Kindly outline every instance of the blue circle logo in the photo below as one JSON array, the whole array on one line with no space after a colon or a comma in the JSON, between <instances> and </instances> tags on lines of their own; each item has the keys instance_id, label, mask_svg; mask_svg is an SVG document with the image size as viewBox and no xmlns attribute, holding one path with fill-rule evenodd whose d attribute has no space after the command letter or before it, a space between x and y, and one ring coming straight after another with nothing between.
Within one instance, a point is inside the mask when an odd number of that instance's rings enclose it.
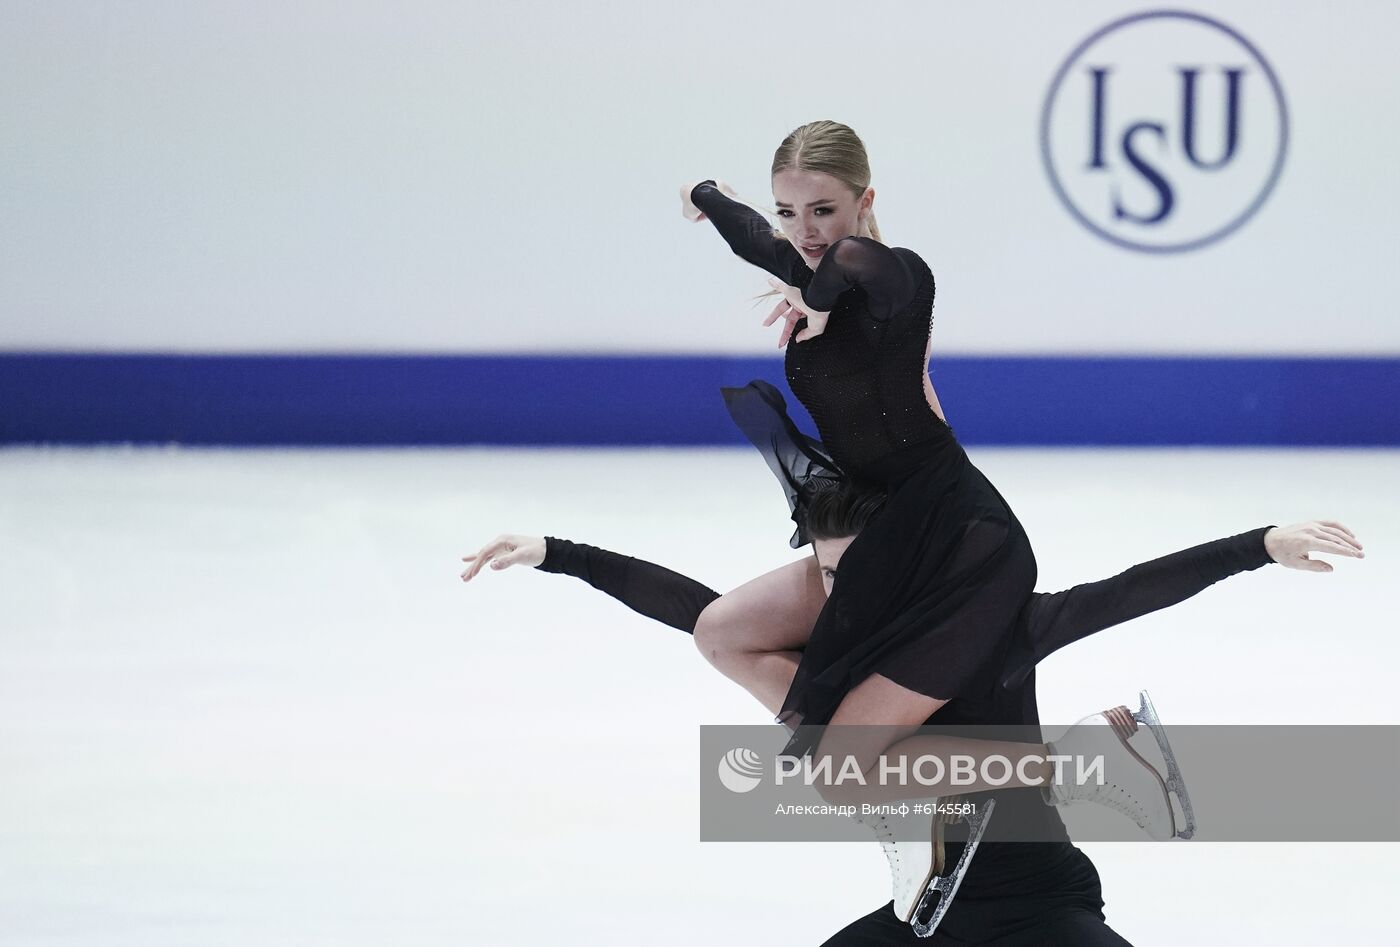
<instances>
[{"instance_id":1,"label":"blue circle logo","mask_svg":"<svg viewBox=\"0 0 1400 947\"><path fill-rule=\"evenodd\" d=\"M1072 50L1053 78L1042 109L1040 139L1042 159L1052 187L1068 211L1091 232L1121 247L1155 254L1201 249L1235 232L1259 210L1279 179L1287 150L1289 126L1283 91L1273 69L1258 49L1237 31L1210 17L1183 11L1154 11L1127 16L1099 29Z\"/></svg>"}]
</instances>

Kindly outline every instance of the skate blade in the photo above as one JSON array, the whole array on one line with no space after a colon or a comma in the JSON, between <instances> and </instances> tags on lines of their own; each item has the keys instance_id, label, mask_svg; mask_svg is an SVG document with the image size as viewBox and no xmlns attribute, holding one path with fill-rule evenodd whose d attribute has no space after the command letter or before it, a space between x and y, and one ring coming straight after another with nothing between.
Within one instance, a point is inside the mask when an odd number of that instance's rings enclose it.
<instances>
[{"instance_id":1,"label":"skate blade","mask_svg":"<svg viewBox=\"0 0 1400 947\"><path fill-rule=\"evenodd\" d=\"M915 908L909 922L916 936L922 938L932 936L952 902L975 853L995 806L995 800L988 800L980 811L962 817L969 825L968 839L957 863L947 875L934 875Z\"/></svg>"},{"instance_id":2,"label":"skate blade","mask_svg":"<svg viewBox=\"0 0 1400 947\"><path fill-rule=\"evenodd\" d=\"M1186 785L1168 738L1147 692L1143 689L1140 693L1140 709L1132 714L1134 719L1148 728L1156 741L1167 767L1167 777L1164 789L1167 793L1169 808L1174 794L1180 807L1184 827L1174 833L1177 838L1188 839L1193 837L1196 827L1192 805ZM1173 822L1176 826L1176 812L1173 808Z\"/></svg>"},{"instance_id":3,"label":"skate blade","mask_svg":"<svg viewBox=\"0 0 1400 947\"><path fill-rule=\"evenodd\" d=\"M931 855L929 871L920 883L920 887L926 889L936 877L942 874L945 866L945 851L944 844L945 820L934 814L930 824L930 833ZM911 923L918 914L922 901L914 903L906 913L895 912L902 922ZM954 797L932 797L928 799L929 804L937 805L941 802L945 803Z\"/></svg>"},{"instance_id":4,"label":"skate blade","mask_svg":"<svg viewBox=\"0 0 1400 947\"><path fill-rule=\"evenodd\" d=\"M935 815L928 829L928 841L932 849L932 856L928 861L928 872L918 884L919 888L927 888L929 882L944 871L944 822ZM905 923L912 923L918 914L918 903L917 901L905 912L895 911L895 916ZM937 807L939 797L930 797L930 803Z\"/></svg>"}]
</instances>

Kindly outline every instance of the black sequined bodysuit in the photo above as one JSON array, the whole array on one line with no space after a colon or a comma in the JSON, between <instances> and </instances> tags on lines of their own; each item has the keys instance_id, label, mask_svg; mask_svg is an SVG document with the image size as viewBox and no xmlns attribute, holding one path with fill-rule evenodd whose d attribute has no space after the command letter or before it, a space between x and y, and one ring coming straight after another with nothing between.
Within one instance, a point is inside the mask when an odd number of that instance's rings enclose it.
<instances>
[{"instance_id":1,"label":"black sequined bodysuit","mask_svg":"<svg viewBox=\"0 0 1400 947\"><path fill-rule=\"evenodd\" d=\"M830 245L814 273L789 241L775 237L765 218L750 208L726 197L708 181L693 189L692 201L709 216L736 254L802 290L803 301L815 311L831 313L825 331L817 337L786 346L785 371L790 388L816 422L822 442L846 477L882 486L898 480L942 452L957 449L950 430L929 405L923 383L935 288L932 271L914 251L888 247L870 238L847 237Z\"/></svg>"}]
</instances>

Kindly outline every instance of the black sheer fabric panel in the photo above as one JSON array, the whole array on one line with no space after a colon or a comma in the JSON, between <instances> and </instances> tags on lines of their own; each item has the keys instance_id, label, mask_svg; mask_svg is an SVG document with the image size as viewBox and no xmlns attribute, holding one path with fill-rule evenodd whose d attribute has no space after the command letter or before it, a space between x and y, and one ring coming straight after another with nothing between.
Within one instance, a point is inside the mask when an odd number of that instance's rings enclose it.
<instances>
[{"instance_id":1,"label":"black sheer fabric panel","mask_svg":"<svg viewBox=\"0 0 1400 947\"><path fill-rule=\"evenodd\" d=\"M803 434L781 408L786 406L781 395L770 386L757 387L751 385L745 388L722 388L721 393L732 419L763 457L782 486L795 529L789 545L795 549L810 542L803 519L803 512L813 490L825 486L838 488L847 480L819 442Z\"/></svg>"},{"instance_id":2,"label":"black sheer fabric panel","mask_svg":"<svg viewBox=\"0 0 1400 947\"><path fill-rule=\"evenodd\" d=\"M872 238L850 236L836 242L826 249L809 283L803 292L803 301L815 311L824 312L832 310L843 292L859 288L866 294L869 314L876 320L885 321L913 300L918 287L918 280L913 262L919 259L910 251L889 247Z\"/></svg>"}]
</instances>

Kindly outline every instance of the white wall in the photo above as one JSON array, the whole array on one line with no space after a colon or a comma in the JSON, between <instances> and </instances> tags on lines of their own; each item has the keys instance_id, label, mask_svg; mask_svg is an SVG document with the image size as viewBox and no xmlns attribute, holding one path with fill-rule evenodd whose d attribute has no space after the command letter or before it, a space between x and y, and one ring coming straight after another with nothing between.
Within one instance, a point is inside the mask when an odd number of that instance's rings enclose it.
<instances>
[{"instance_id":1,"label":"white wall","mask_svg":"<svg viewBox=\"0 0 1400 947\"><path fill-rule=\"evenodd\" d=\"M744 298L766 287L708 228L682 222L675 193L681 181L716 175L763 199L771 150L793 126L824 116L852 124L869 145L886 240L919 250L940 277L936 343L952 352L1400 353L1393 277L1400 247L1400 175L1396 175L1400 81L1391 46L1400 29L1400 4L1215 2L1205 11L1237 28L1269 58L1287 97L1293 136L1279 184L1257 215L1230 238L1193 253L1151 256L1114 247L1077 223L1056 198L1040 162L1038 122L1051 77L1071 50L1099 27L1142 6L1114 3L873 3L856 19L849 3L762 4L730 2L688 7L631 0L594 7L560 3L295 3L284 9L238 2L0 2L0 348L205 351L519 351L772 352L774 340Z\"/></svg>"}]
</instances>

